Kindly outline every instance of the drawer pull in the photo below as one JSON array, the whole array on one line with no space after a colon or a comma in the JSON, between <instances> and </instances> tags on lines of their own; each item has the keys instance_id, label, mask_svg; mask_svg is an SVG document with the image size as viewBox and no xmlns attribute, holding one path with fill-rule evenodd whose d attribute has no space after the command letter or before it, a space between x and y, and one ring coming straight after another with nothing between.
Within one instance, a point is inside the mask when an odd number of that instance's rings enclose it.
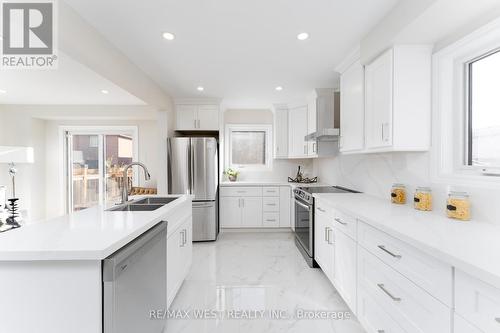
<instances>
[{"instance_id":1,"label":"drawer pull","mask_svg":"<svg viewBox=\"0 0 500 333\"><path fill-rule=\"evenodd\" d=\"M330 245L334 243L331 239L330 236L330 232L333 231L331 228L327 228L327 232L328 238L327 236L328 240L328 244L330 244Z\"/></svg>"},{"instance_id":2,"label":"drawer pull","mask_svg":"<svg viewBox=\"0 0 500 333\"><path fill-rule=\"evenodd\" d=\"M386 290L384 284L377 284L378 287L388 296L394 301L396 302L400 302L401 300L401 298L394 297L387 289Z\"/></svg>"},{"instance_id":3,"label":"drawer pull","mask_svg":"<svg viewBox=\"0 0 500 333\"><path fill-rule=\"evenodd\" d=\"M272 204L271 205L270 203L265 205L269 206L276 206L276 204Z\"/></svg>"},{"instance_id":4,"label":"drawer pull","mask_svg":"<svg viewBox=\"0 0 500 333\"><path fill-rule=\"evenodd\" d=\"M385 333L385 330L377 330L377 333Z\"/></svg>"},{"instance_id":5,"label":"drawer pull","mask_svg":"<svg viewBox=\"0 0 500 333\"><path fill-rule=\"evenodd\" d=\"M318 210L322 212L325 212L325 210L319 207L317 207Z\"/></svg>"},{"instance_id":6,"label":"drawer pull","mask_svg":"<svg viewBox=\"0 0 500 333\"><path fill-rule=\"evenodd\" d=\"M266 219L267 222L276 222L276 219Z\"/></svg>"},{"instance_id":7,"label":"drawer pull","mask_svg":"<svg viewBox=\"0 0 500 333\"><path fill-rule=\"evenodd\" d=\"M495 317L495 321L498 323L500 323L500 317L496 318Z\"/></svg>"},{"instance_id":8,"label":"drawer pull","mask_svg":"<svg viewBox=\"0 0 500 333\"><path fill-rule=\"evenodd\" d=\"M344 222L339 218L335 218L334 220L339 223L343 225L347 225L349 223Z\"/></svg>"},{"instance_id":9,"label":"drawer pull","mask_svg":"<svg viewBox=\"0 0 500 333\"><path fill-rule=\"evenodd\" d=\"M241 191L237 191L237 193L246 193L246 191L244 190L239 190Z\"/></svg>"},{"instance_id":10,"label":"drawer pull","mask_svg":"<svg viewBox=\"0 0 500 333\"><path fill-rule=\"evenodd\" d=\"M403 256L395 254L390 251L386 249L384 245L378 245L378 248L395 258L399 259Z\"/></svg>"}]
</instances>

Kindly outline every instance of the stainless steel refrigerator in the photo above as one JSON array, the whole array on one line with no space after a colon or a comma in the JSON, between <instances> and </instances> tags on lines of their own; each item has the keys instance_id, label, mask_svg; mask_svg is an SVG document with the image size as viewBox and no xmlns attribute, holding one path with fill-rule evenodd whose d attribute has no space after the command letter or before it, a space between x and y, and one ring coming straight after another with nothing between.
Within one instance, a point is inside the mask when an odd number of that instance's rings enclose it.
<instances>
[{"instance_id":1,"label":"stainless steel refrigerator","mask_svg":"<svg viewBox=\"0 0 500 333\"><path fill-rule=\"evenodd\" d=\"M169 194L189 194L194 195L193 202L193 241L213 241L217 239L218 231L218 156L217 141L215 138L203 137L178 137L168 139L168 155L167 159L168 167L168 190Z\"/></svg>"}]
</instances>

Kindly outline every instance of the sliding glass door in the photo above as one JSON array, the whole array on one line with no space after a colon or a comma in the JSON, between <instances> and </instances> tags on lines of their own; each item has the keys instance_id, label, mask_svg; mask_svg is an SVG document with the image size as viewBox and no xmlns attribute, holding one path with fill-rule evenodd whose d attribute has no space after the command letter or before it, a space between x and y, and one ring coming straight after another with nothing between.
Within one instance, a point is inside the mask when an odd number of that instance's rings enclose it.
<instances>
[{"instance_id":1,"label":"sliding glass door","mask_svg":"<svg viewBox=\"0 0 500 333\"><path fill-rule=\"evenodd\" d=\"M124 176L126 186L132 186L134 175L130 169L127 175L123 175L124 167L134 161L136 150L135 133L128 131L119 131L115 133L108 131L90 133L85 130L66 131L66 142L67 188L68 211L72 212L98 205L119 202L124 182Z\"/></svg>"}]
</instances>

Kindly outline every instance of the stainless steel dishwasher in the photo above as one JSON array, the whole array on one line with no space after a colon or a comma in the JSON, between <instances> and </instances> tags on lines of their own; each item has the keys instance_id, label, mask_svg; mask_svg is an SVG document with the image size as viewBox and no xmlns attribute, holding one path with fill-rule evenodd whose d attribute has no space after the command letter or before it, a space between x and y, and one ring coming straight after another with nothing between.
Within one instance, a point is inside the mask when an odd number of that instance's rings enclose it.
<instances>
[{"instance_id":1,"label":"stainless steel dishwasher","mask_svg":"<svg viewBox=\"0 0 500 333\"><path fill-rule=\"evenodd\" d=\"M150 311L159 310L165 310L167 305L166 278L167 280L166 260L167 222L161 222L109 257L103 260L103 333L160 333L165 329L166 321L150 318Z\"/></svg>"}]
</instances>

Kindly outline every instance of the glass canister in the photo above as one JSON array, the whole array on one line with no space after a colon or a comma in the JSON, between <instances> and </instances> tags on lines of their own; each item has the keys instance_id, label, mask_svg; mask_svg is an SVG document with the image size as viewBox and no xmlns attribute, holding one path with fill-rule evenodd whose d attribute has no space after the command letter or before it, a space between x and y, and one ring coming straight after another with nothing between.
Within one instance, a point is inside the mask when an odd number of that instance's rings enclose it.
<instances>
[{"instance_id":1,"label":"glass canister","mask_svg":"<svg viewBox=\"0 0 500 333\"><path fill-rule=\"evenodd\" d=\"M465 192L450 192L447 202L447 217L455 219L465 221L469 221L471 217L470 210L470 204L469 195Z\"/></svg>"},{"instance_id":2,"label":"glass canister","mask_svg":"<svg viewBox=\"0 0 500 333\"><path fill-rule=\"evenodd\" d=\"M414 208L418 210L425 211L431 211L432 209L432 190L428 187L417 187L417 188L414 195Z\"/></svg>"},{"instance_id":3,"label":"glass canister","mask_svg":"<svg viewBox=\"0 0 500 333\"><path fill-rule=\"evenodd\" d=\"M391 191L391 202L395 204L405 204L406 202L406 186L403 184L393 184Z\"/></svg>"}]
</instances>

